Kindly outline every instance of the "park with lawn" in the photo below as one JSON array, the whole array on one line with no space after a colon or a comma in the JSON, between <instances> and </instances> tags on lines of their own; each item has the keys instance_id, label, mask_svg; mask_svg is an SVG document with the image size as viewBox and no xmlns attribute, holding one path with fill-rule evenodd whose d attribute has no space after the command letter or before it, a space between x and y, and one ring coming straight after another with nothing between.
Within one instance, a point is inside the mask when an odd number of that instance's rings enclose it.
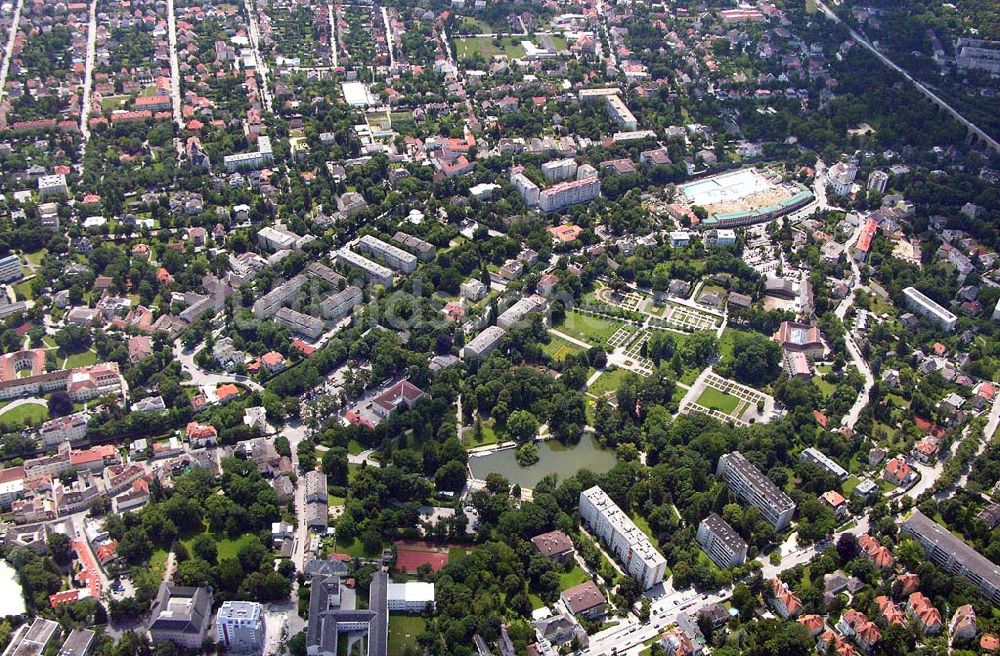
<instances>
[{"instance_id":1,"label":"park with lawn","mask_svg":"<svg viewBox=\"0 0 1000 656\"><path fill-rule=\"evenodd\" d=\"M712 387L707 387L697 399L697 403L703 407L721 412L728 415L732 415L736 410L740 403L740 399Z\"/></svg>"}]
</instances>

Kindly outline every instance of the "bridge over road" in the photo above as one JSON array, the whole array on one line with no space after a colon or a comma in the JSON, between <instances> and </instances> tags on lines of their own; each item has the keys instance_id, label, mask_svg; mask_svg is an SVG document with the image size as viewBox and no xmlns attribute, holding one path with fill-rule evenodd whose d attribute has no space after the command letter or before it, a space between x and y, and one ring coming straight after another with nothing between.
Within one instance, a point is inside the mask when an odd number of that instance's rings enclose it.
<instances>
[{"instance_id":1,"label":"bridge over road","mask_svg":"<svg viewBox=\"0 0 1000 656\"><path fill-rule=\"evenodd\" d=\"M850 27L845 25L853 39L875 55L882 63L898 72L918 89L924 95L941 108L949 113L973 135L986 144L1000 155L1000 143L989 135L983 130L969 120L920 82L911 76L908 72L897 65L877 49L863 36ZM843 24L840 18L829 9L821 0L817 0L817 7L829 18L837 23Z\"/></svg>"}]
</instances>

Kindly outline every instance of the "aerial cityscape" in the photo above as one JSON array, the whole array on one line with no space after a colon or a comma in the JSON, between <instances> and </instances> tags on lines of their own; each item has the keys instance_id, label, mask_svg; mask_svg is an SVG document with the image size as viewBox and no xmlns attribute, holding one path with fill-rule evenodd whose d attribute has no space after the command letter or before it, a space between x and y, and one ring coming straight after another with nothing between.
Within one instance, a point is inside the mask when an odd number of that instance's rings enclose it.
<instances>
[{"instance_id":1,"label":"aerial cityscape","mask_svg":"<svg viewBox=\"0 0 1000 656\"><path fill-rule=\"evenodd\" d=\"M0 0L0 656L911 656L1000 655L1000 2L970 0Z\"/></svg>"}]
</instances>

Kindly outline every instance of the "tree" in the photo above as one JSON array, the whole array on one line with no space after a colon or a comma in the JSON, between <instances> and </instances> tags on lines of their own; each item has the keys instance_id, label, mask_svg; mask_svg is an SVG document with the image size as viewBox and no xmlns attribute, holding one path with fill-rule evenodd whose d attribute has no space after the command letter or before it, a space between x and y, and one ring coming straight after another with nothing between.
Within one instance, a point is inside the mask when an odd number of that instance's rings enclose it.
<instances>
[{"instance_id":1,"label":"tree","mask_svg":"<svg viewBox=\"0 0 1000 656\"><path fill-rule=\"evenodd\" d=\"M46 542L50 553L54 561L61 567L65 567L69 565L72 559L72 555L70 551L70 540L65 534L59 533L52 533L47 537Z\"/></svg>"},{"instance_id":2,"label":"tree","mask_svg":"<svg viewBox=\"0 0 1000 656\"><path fill-rule=\"evenodd\" d=\"M322 463L323 472L329 477L329 484L337 486L346 486L348 482L349 467L348 466L348 453L346 449L342 447L335 447L328 450L323 454Z\"/></svg>"},{"instance_id":3,"label":"tree","mask_svg":"<svg viewBox=\"0 0 1000 656\"><path fill-rule=\"evenodd\" d=\"M434 479L437 490L458 493L464 488L466 480L466 468L462 463L456 460L452 460L442 465L436 472Z\"/></svg>"},{"instance_id":4,"label":"tree","mask_svg":"<svg viewBox=\"0 0 1000 656\"><path fill-rule=\"evenodd\" d=\"M218 554L216 541L213 536L207 533L203 533L196 536L192 544L192 551L195 556L209 563L216 563Z\"/></svg>"},{"instance_id":5,"label":"tree","mask_svg":"<svg viewBox=\"0 0 1000 656\"><path fill-rule=\"evenodd\" d=\"M72 400L66 391L58 390L51 394L47 403L49 412L52 417L59 417L67 415L73 412L74 405Z\"/></svg>"},{"instance_id":6,"label":"tree","mask_svg":"<svg viewBox=\"0 0 1000 656\"><path fill-rule=\"evenodd\" d=\"M523 442L534 439L537 435L540 424L534 414L526 410L516 410L507 418L507 433L514 441Z\"/></svg>"},{"instance_id":7,"label":"tree","mask_svg":"<svg viewBox=\"0 0 1000 656\"><path fill-rule=\"evenodd\" d=\"M838 539L836 545L837 551L840 558L841 565L859 556L861 551L856 536L848 532L844 532Z\"/></svg>"}]
</instances>

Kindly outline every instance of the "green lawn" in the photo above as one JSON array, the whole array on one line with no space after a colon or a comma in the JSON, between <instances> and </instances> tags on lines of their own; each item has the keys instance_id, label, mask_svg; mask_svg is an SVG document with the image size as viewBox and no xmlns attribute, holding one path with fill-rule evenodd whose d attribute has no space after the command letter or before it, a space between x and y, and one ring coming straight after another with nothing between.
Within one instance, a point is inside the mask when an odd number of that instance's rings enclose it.
<instances>
[{"instance_id":1,"label":"green lawn","mask_svg":"<svg viewBox=\"0 0 1000 656\"><path fill-rule=\"evenodd\" d=\"M815 385L820 391L824 398L830 397L836 389L836 385L820 377L814 377L813 381Z\"/></svg>"},{"instance_id":2,"label":"green lawn","mask_svg":"<svg viewBox=\"0 0 1000 656\"><path fill-rule=\"evenodd\" d=\"M725 329L719 341L720 362L727 362L731 360L733 356L734 343L737 335L742 332L749 334L744 331L729 328Z\"/></svg>"},{"instance_id":3,"label":"green lawn","mask_svg":"<svg viewBox=\"0 0 1000 656\"><path fill-rule=\"evenodd\" d=\"M842 492L845 497L849 497L853 491L860 482L860 479L856 475L852 474L843 482L842 487Z\"/></svg>"},{"instance_id":4,"label":"green lawn","mask_svg":"<svg viewBox=\"0 0 1000 656\"><path fill-rule=\"evenodd\" d=\"M63 366L64 369L83 367L96 364L98 360L97 355L94 351L82 351L84 352L70 354L65 360Z\"/></svg>"},{"instance_id":5,"label":"green lawn","mask_svg":"<svg viewBox=\"0 0 1000 656\"><path fill-rule=\"evenodd\" d=\"M19 300L33 300L34 296L31 286L31 281L23 281L13 285L16 297Z\"/></svg>"},{"instance_id":6,"label":"green lawn","mask_svg":"<svg viewBox=\"0 0 1000 656\"><path fill-rule=\"evenodd\" d=\"M565 321L557 329L563 333L580 340L596 346L606 346L608 339L624 324L611 320L571 311L566 313ZM631 325L625 328L631 332L635 330Z\"/></svg>"},{"instance_id":7,"label":"green lawn","mask_svg":"<svg viewBox=\"0 0 1000 656\"><path fill-rule=\"evenodd\" d=\"M467 555L469 550L463 547L449 547L448 552L448 560L449 564L457 561L463 558Z\"/></svg>"},{"instance_id":8,"label":"green lawn","mask_svg":"<svg viewBox=\"0 0 1000 656\"><path fill-rule=\"evenodd\" d=\"M608 392L615 392L627 376L635 374L625 369L613 369L615 370L606 371L600 375L588 389L588 392L596 396L600 396Z\"/></svg>"},{"instance_id":9,"label":"green lawn","mask_svg":"<svg viewBox=\"0 0 1000 656\"><path fill-rule=\"evenodd\" d=\"M497 443L499 439L495 431L493 419L487 419L481 422L481 429L479 438L477 440L475 424L463 428L463 438L466 447L474 447Z\"/></svg>"},{"instance_id":10,"label":"green lawn","mask_svg":"<svg viewBox=\"0 0 1000 656\"><path fill-rule=\"evenodd\" d=\"M533 593L529 593L528 598L533 610L545 607L547 605L537 595Z\"/></svg>"},{"instance_id":11,"label":"green lawn","mask_svg":"<svg viewBox=\"0 0 1000 656\"><path fill-rule=\"evenodd\" d=\"M560 592L590 580L589 576L577 563L573 569L568 572L563 572L559 574L560 582Z\"/></svg>"},{"instance_id":12,"label":"green lawn","mask_svg":"<svg viewBox=\"0 0 1000 656\"><path fill-rule=\"evenodd\" d=\"M248 533L235 539L229 539L217 534L211 534L216 542L218 559L229 558L237 558L240 549L253 538L253 534ZM181 541L190 553L193 548L193 543L196 535Z\"/></svg>"},{"instance_id":13,"label":"green lawn","mask_svg":"<svg viewBox=\"0 0 1000 656\"><path fill-rule=\"evenodd\" d=\"M727 414L732 414L738 406L740 401L737 397L729 395L714 388L707 387L698 399L697 403L705 408L714 409Z\"/></svg>"},{"instance_id":14,"label":"green lawn","mask_svg":"<svg viewBox=\"0 0 1000 656\"><path fill-rule=\"evenodd\" d=\"M574 355L584 351L583 348L562 338L555 335L550 335L550 342L546 344L541 345L542 351L558 362L560 362L570 355Z\"/></svg>"},{"instance_id":15,"label":"green lawn","mask_svg":"<svg viewBox=\"0 0 1000 656\"><path fill-rule=\"evenodd\" d=\"M470 59L478 52L488 63L495 55L505 55L509 58L522 58L525 54L524 49L520 44L520 39L512 37L500 37L499 46L495 43L495 39L490 37L468 37L455 39L457 59L462 60Z\"/></svg>"},{"instance_id":16,"label":"green lawn","mask_svg":"<svg viewBox=\"0 0 1000 656\"><path fill-rule=\"evenodd\" d=\"M352 438L349 442L347 449L350 455L358 455L366 450L364 446L357 441Z\"/></svg>"},{"instance_id":17,"label":"green lawn","mask_svg":"<svg viewBox=\"0 0 1000 656\"><path fill-rule=\"evenodd\" d=\"M49 419L49 413L47 407L41 404L29 403L31 404L23 404L0 413L0 422L12 425L24 425L26 422L35 425L39 424Z\"/></svg>"},{"instance_id":18,"label":"green lawn","mask_svg":"<svg viewBox=\"0 0 1000 656\"><path fill-rule=\"evenodd\" d=\"M165 571L166 564L168 553L162 549L158 549L151 555L149 566L149 570L157 574L157 575L161 579Z\"/></svg>"},{"instance_id":19,"label":"green lawn","mask_svg":"<svg viewBox=\"0 0 1000 656\"><path fill-rule=\"evenodd\" d=\"M393 613L389 618L388 641L388 654L403 654L408 648L417 649L417 637L425 631L426 621L419 616L397 614Z\"/></svg>"}]
</instances>

